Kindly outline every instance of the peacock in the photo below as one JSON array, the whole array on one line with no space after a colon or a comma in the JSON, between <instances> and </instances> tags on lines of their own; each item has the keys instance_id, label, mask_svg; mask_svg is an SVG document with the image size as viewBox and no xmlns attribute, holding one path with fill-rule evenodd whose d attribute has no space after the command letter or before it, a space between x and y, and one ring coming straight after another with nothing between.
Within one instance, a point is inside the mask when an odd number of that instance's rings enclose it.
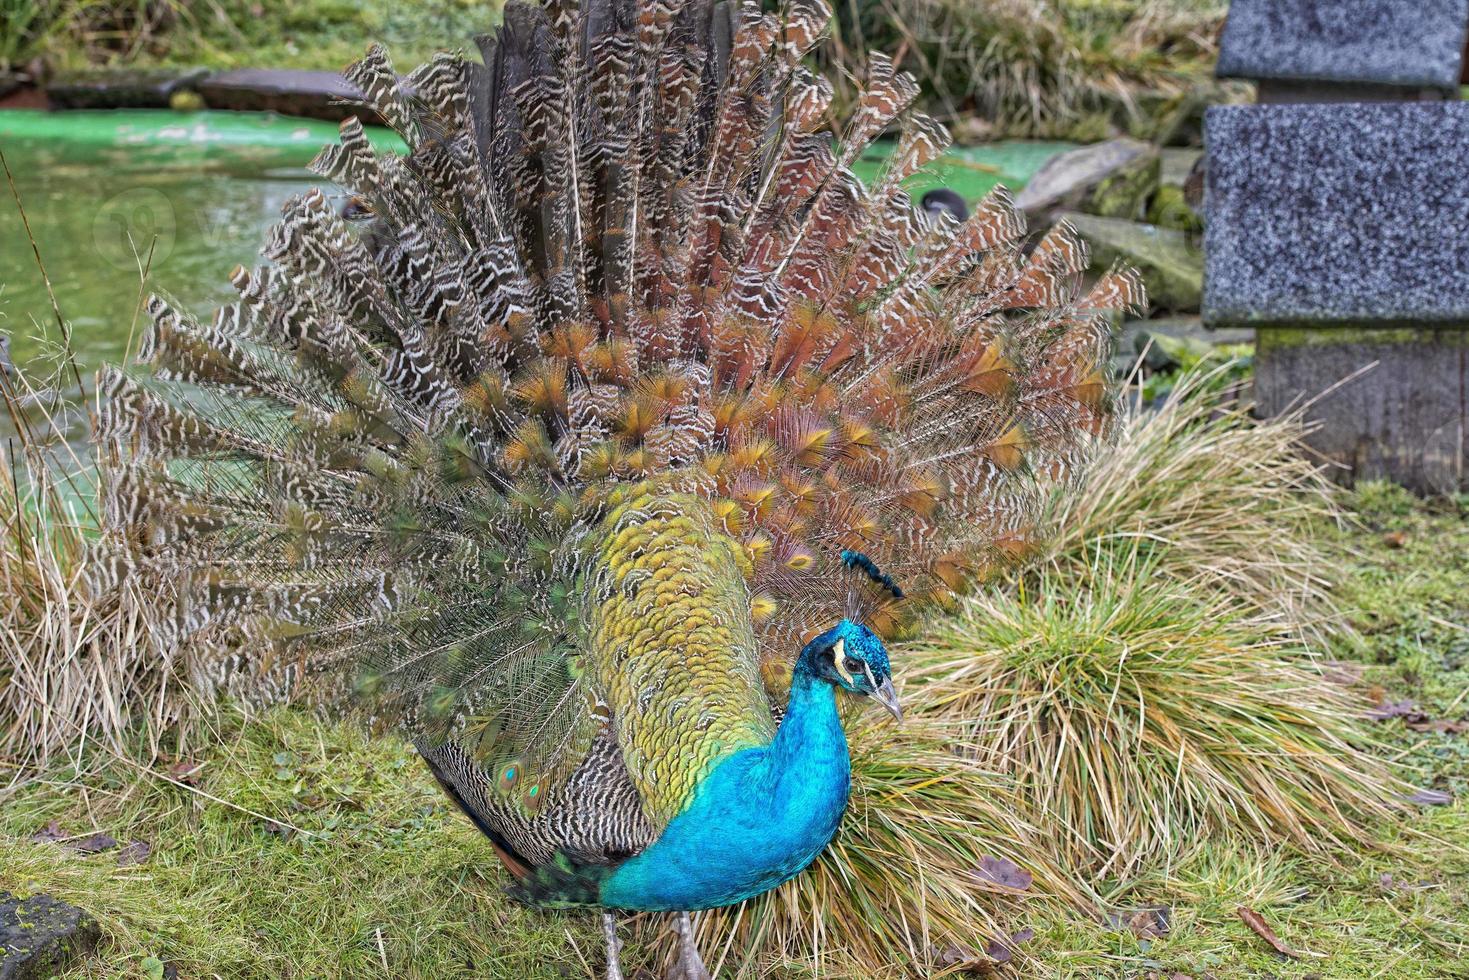
<instances>
[{"instance_id":1,"label":"peacock","mask_svg":"<svg viewBox=\"0 0 1469 980\"><path fill-rule=\"evenodd\" d=\"M917 83L876 52L849 120L834 124L834 87L807 63L831 16L823 0L790 0L775 14L735 0L510 0L497 32L477 40L481 60L444 52L403 78L377 45L344 73L409 147L405 155L373 151L359 119L348 119L312 170L351 195L344 208L319 189L289 199L263 250L264 266L230 275L239 299L200 320L153 296L138 366L104 372L98 419L104 529L91 564L96 589L132 582L158 591L158 645L183 651L199 688L256 704L290 699L407 735L447 795L492 843L522 901L546 908L603 910L609 977L620 978L614 909L674 912L681 977L704 977L688 912L743 902L801 873L837 834L852 778L842 719L863 698L902 718L888 646L969 586L1028 551L1045 501L1104 440L1111 412L1107 370L1112 312L1142 302L1138 277L1119 269L1084 288L1085 246L1063 225L1031 243L1005 189L996 187L961 224L947 208L917 209L903 186L948 146L944 127L913 109ZM878 135L897 134L881 175L864 185L851 169Z\"/></svg>"}]
</instances>

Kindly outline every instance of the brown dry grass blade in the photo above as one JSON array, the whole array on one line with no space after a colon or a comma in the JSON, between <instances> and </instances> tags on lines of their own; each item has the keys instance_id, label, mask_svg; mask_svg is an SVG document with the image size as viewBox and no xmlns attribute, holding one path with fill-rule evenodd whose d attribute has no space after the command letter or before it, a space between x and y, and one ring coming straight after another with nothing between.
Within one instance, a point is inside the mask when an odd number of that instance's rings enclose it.
<instances>
[{"instance_id":1,"label":"brown dry grass blade","mask_svg":"<svg viewBox=\"0 0 1469 980\"><path fill-rule=\"evenodd\" d=\"M1257 912L1245 906L1239 906L1236 911L1241 920L1276 952L1285 957L1293 959L1302 959L1302 953L1293 949L1280 940L1273 930Z\"/></svg>"}]
</instances>

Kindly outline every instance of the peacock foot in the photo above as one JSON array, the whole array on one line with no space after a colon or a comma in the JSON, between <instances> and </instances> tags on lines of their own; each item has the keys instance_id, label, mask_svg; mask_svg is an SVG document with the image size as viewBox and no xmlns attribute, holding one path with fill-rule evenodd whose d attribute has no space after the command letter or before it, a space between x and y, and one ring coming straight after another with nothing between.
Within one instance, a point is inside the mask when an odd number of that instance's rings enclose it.
<instances>
[{"instance_id":1,"label":"peacock foot","mask_svg":"<svg viewBox=\"0 0 1469 980\"><path fill-rule=\"evenodd\" d=\"M678 941L678 952L674 962L666 975L665 980L711 980L711 976L699 953L695 940L691 917L688 912L680 912L676 917L674 926Z\"/></svg>"},{"instance_id":2,"label":"peacock foot","mask_svg":"<svg viewBox=\"0 0 1469 980\"><path fill-rule=\"evenodd\" d=\"M607 959L606 980L625 980L620 966L620 956L621 942L617 937L615 916L610 912L603 912L603 929L607 947Z\"/></svg>"}]
</instances>

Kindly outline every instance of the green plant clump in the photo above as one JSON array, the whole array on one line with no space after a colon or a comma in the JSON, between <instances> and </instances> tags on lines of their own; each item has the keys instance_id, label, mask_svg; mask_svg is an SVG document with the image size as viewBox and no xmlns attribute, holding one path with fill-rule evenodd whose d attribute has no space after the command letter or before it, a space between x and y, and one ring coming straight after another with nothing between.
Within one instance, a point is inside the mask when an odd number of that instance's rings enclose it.
<instances>
[{"instance_id":1,"label":"green plant clump","mask_svg":"<svg viewBox=\"0 0 1469 980\"><path fill-rule=\"evenodd\" d=\"M843 74L859 79L866 51L887 51L923 81L930 111L951 121L976 114L996 133L1007 136L1095 141L1121 131L1166 141L1179 139L1209 95L1218 96L1212 78L1218 31L1228 4L1214 0L866 0L853 4L836 4L840 20L832 56Z\"/></svg>"},{"instance_id":2,"label":"green plant clump","mask_svg":"<svg viewBox=\"0 0 1469 980\"><path fill-rule=\"evenodd\" d=\"M461 48L498 22L502 0L413 0L397 3L383 0L355 3L338 0L156 0L130 3L111 0L0 0L0 69L41 55L61 69L102 65L136 67L151 66L260 67L338 70L360 56L370 41L385 42L405 70L427 59L436 50Z\"/></svg>"}]
</instances>

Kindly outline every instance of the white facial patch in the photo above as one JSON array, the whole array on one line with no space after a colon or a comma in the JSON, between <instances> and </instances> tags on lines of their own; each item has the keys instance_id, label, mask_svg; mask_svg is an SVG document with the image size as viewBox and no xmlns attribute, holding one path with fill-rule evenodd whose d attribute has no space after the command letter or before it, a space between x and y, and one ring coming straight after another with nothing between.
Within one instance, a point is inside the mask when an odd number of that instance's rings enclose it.
<instances>
[{"instance_id":1,"label":"white facial patch","mask_svg":"<svg viewBox=\"0 0 1469 980\"><path fill-rule=\"evenodd\" d=\"M840 639L832 646L833 667L847 685L855 687L855 681L853 676L844 666L845 655L844 650L844 640Z\"/></svg>"}]
</instances>

